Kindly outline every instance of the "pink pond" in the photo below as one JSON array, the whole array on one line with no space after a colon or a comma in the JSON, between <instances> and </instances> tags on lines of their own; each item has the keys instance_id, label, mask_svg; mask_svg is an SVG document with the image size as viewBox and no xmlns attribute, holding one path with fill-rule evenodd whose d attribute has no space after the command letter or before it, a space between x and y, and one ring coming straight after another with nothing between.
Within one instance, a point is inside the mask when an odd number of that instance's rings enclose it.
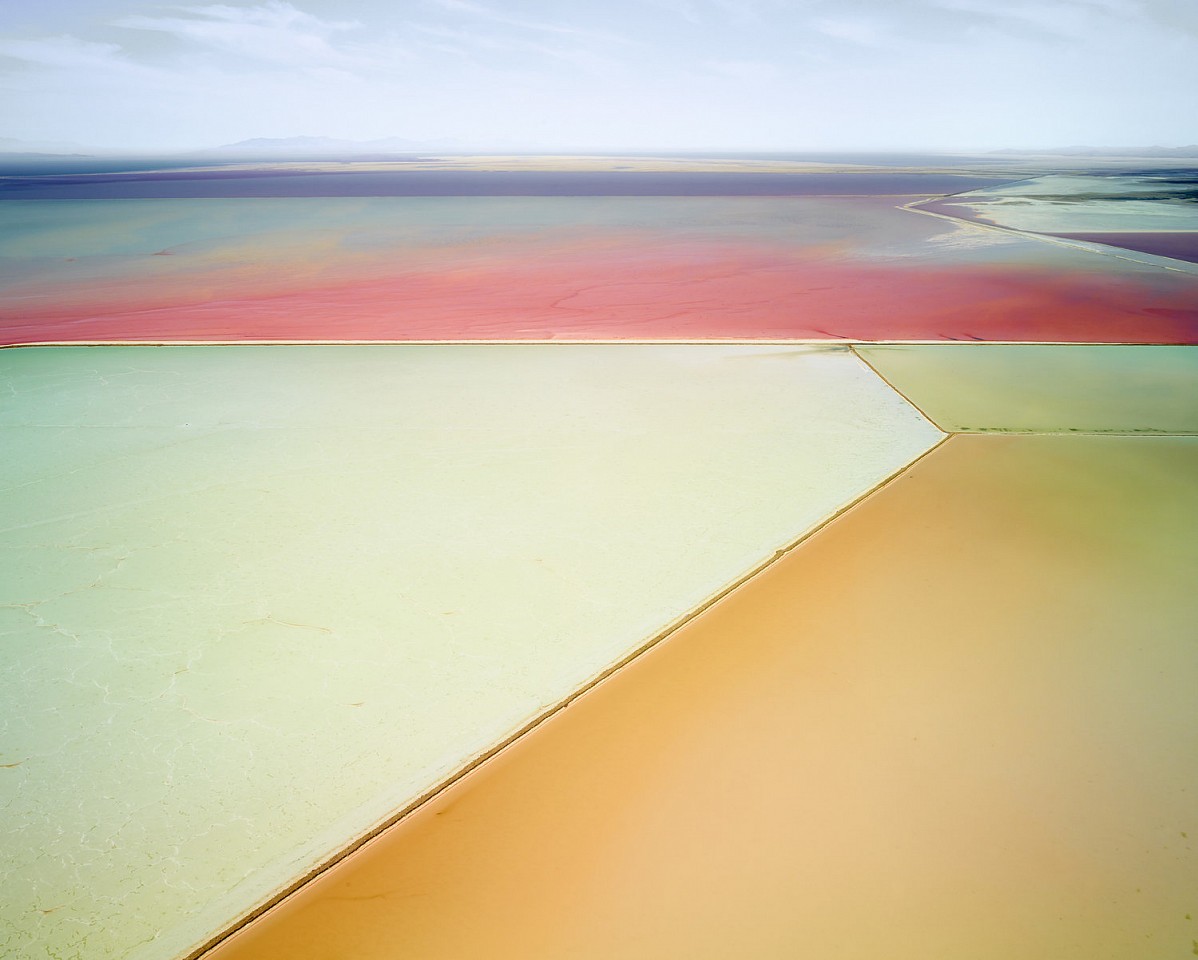
<instances>
[{"instance_id":1,"label":"pink pond","mask_svg":"<svg viewBox=\"0 0 1198 960\"><path fill-rule=\"evenodd\" d=\"M4 200L0 206L0 339L2 343L116 340L346 340L799 338L1160 342L1198 343L1198 277L1016 235L1001 235L903 209L914 196L398 197L326 197Z\"/></svg>"}]
</instances>

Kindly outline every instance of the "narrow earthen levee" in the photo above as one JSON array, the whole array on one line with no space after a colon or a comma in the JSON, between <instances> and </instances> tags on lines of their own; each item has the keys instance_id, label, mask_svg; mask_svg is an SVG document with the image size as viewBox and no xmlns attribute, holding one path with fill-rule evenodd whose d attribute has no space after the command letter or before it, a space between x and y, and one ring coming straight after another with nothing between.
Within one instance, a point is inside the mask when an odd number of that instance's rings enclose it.
<instances>
[{"instance_id":1,"label":"narrow earthen levee","mask_svg":"<svg viewBox=\"0 0 1198 960\"><path fill-rule=\"evenodd\" d=\"M1186 955L1197 933L1198 722L1195 570L1198 566L1198 439L1186 438L956 436L703 615L207 956L206 960L520 958L524 960L723 960L727 958L1059 958Z\"/></svg>"}]
</instances>

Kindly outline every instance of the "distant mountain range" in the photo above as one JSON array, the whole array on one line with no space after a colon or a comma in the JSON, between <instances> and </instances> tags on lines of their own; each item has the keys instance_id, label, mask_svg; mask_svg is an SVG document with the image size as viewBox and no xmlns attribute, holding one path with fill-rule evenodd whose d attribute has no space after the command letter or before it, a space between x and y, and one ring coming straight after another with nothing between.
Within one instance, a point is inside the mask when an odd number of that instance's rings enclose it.
<instances>
[{"instance_id":1,"label":"distant mountain range","mask_svg":"<svg viewBox=\"0 0 1198 960\"><path fill-rule=\"evenodd\" d=\"M313 136L282 138L255 138L211 148L173 151L133 151L161 155L228 157L233 158L294 158L382 156L440 151L462 151L470 148L462 141L453 139L415 140L394 137L362 141ZM69 142L29 141L0 136L0 155L29 157L48 156L109 156L130 151L91 147Z\"/></svg>"},{"instance_id":2,"label":"distant mountain range","mask_svg":"<svg viewBox=\"0 0 1198 960\"><path fill-rule=\"evenodd\" d=\"M1107 148L1088 146L1075 146L1047 149L1004 149L991 151L991 155L1036 156L1104 157L1120 157L1133 158L1198 157L1198 144L1185 146L1175 147L1152 146L1148 147Z\"/></svg>"},{"instance_id":3,"label":"distant mountain range","mask_svg":"<svg viewBox=\"0 0 1198 960\"><path fill-rule=\"evenodd\" d=\"M524 153L537 151L510 143L477 144L451 138L418 140L395 137L366 140L355 140L318 136L299 136L280 138L254 138L204 149L136 151L91 147L72 142L52 141L29 141L0 136L0 156L13 159L109 157L113 158L132 153L177 158L184 157L238 159L368 159L420 154L516 151ZM989 157L1021 157L1162 158L1198 158L1198 144L1175 147L1109 147L1075 146L1040 149L1005 149L990 151ZM858 151L859 159L870 156L868 152Z\"/></svg>"},{"instance_id":4,"label":"distant mountain range","mask_svg":"<svg viewBox=\"0 0 1198 960\"><path fill-rule=\"evenodd\" d=\"M200 151L204 154L217 154L225 156L322 156L335 157L421 153L431 151L462 150L467 147L461 140L443 139L422 141L393 137L369 140L351 140L317 136L299 136L284 138L255 138Z\"/></svg>"},{"instance_id":5,"label":"distant mountain range","mask_svg":"<svg viewBox=\"0 0 1198 960\"><path fill-rule=\"evenodd\" d=\"M18 154L30 156L74 156L85 155L91 152L87 148L75 143L51 141L27 141L6 137L0 137L0 154Z\"/></svg>"}]
</instances>

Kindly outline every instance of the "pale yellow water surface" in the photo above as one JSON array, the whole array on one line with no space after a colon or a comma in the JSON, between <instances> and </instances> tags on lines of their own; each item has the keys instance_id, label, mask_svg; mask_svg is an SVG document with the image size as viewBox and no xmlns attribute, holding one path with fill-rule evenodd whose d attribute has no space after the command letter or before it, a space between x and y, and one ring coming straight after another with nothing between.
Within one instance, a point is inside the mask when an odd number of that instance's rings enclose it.
<instances>
[{"instance_id":1,"label":"pale yellow water surface","mask_svg":"<svg viewBox=\"0 0 1198 960\"><path fill-rule=\"evenodd\" d=\"M856 347L861 356L937 424L949 432L974 432L1156 434L1198 434L1198 346L1098 344L894 344Z\"/></svg>"},{"instance_id":2,"label":"pale yellow water surface","mask_svg":"<svg viewBox=\"0 0 1198 960\"><path fill-rule=\"evenodd\" d=\"M182 954L489 747L937 441L941 435L845 348L651 345L36 347L0 351L0 802L0 956L165 959Z\"/></svg>"}]
</instances>

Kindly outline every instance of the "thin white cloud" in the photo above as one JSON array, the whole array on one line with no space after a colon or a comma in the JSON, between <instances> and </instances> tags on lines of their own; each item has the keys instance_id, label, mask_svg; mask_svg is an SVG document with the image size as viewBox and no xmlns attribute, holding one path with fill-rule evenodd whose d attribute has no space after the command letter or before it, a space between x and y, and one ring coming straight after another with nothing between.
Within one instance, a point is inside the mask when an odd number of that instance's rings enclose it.
<instances>
[{"instance_id":1,"label":"thin white cloud","mask_svg":"<svg viewBox=\"0 0 1198 960\"><path fill-rule=\"evenodd\" d=\"M599 73L620 68L619 61L580 47L549 42L524 36L449 27L436 24L411 24L410 29L436 39L428 45L430 49L443 49L442 41L451 41L449 52L467 59L482 68L482 57L489 53L504 55L502 72L509 75L526 73L537 66L537 62L549 60L568 64L575 68L591 73Z\"/></svg>"},{"instance_id":2,"label":"thin white cloud","mask_svg":"<svg viewBox=\"0 0 1198 960\"><path fill-rule=\"evenodd\" d=\"M812 28L824 36L860 46L876 48L884 46L889 39L887 31L882 21L878 19L861 15L845 15L843 16L821 17L811 21Z\"/></svg>"},{"instance_id":3,"label":"thin white cloud","mask_svg":"<svg viewBox=\"0 0 1198 960\"><path fill-rule=\"evenodd\" d=\"M730 21L735 26L747 28L758 27L767 22L772 14L778 12L779 4L774 0L636 0L641 4L669 13L696 25L717 26L724 30Z\"/></svg>"},{"instance_id":4,"label":"thin white cloud","mask_svg":"<svg viewBox=\"0 0 1198 960\"><path fill-rule=\"evenodd\" d=\"M746 28L758 27L767 21L767 12L760 0L710 0L721 14L735 25Z\"/></svg>"},{"instance_id":5,"label":"thin white cloud","mask_svg":"<svg viewBox=\"0 0 1198 960\"><path fill-rule=\"evenodd\" d=\"M0 39L0 55L42 66L75 69L93 69L129 65L120 58L121 49L117 44L87 41L68 35L31 39Z\"/></svg>"},{"instance_id":6,"label":"thin white cloud","mask_svg":"<svg viewBox=\"0 0 1198 960\"><path fill-rule=\"evenodd\" d=\"M901 8L885 0L822 0L811 8L808 26L817 33L864 47L887 50L890 55L912 52L918 46L954 46L963 41L974 43L1003 40L1060 43L1084 31L1085 16L1077 0L1009 0L999 7L991 0L910 0ZM1079 0L1102 3L1110 0Z\"/></svg>"},{"instance_id":7,"label":"thin white cloud","mask_svg":"<svg viewBox=\"0 0 1198 960\"><path fill-rule=\"evenodd\" d=\"M1183 91L1198 88L1197 0L606 0L602 5L543 0L248 0L95 0L94 9L61 37L64 0L30 0L25 34L0 35L0 125L9 136L110 144L200 145L305 132L359 140L395 135L419 139L441 137L551 145L751 148L1032 146L1079 142L1102 144L1193 142ZM99 24L96 11L115 7L124 15Z\"/></svg>"},{"instance_id":8,"label":"thin white cloud","mask_svg":"<svg viewBox=\"0 0 1198 960\"><path fill-rule=\"evenodd\" d=\"M445 10L453 12L482 15L486 16L491 14L491 11L487 8L470 0L431 0L432 4Z\"/></svg>"},{"instance_id":9,"label":"thin white cloud","mask_svg":"<svg viewBox=\"0 0 1198 960\"><path fill-rule=\"evenodd\" d=\"M490 6L468 0L429 0L433 5L450 13L463 15L492 23L527 31L601 42L629 43L628 38L609 32L591 30L576 26L543 20L533 20L511 16Z\"/></svg>"},{"instance_id":10,"label":"thin white cloud","mask_svg":"<svg viewBox=\"0 0 1198 960\"><path fill-rule=\"evenodd\" d=\"M239 7L222 4L183 7L187 12L229 22L253 23L271 26L288 25L298 25L305 28L319 30L347 30L361 27L360 21L326 21L300 10L285 0L267 0L262 5L247 7Z\"/></svg>"},{"instance_id":11,"label":"thin white cloud","mask_svg":"<svg viewBox=\"0 0 1198 960\"><path fill-rule=\"evenodd\" d=\"M679 17L693 24L700 24L703 20L696 3L691 0L644 0L648 5Z\"/></svg>"},{"instance_id":12,"label":"thin white cloud","mask_svg":"<svg viewBox=\"0 0 1198 960\"><path fill-rule=\"evenodd\" d=\"M235 7L224 5L181 7L184 16L167 17L143 15L132 15L115 20L113 25L128 29L165 33L207 49L250 59L284 64L315 65L344 62L350 59L350 54L337 48L332 39L335 35L360 28L357 22L324 21L281 0L270 0L265 4L249 7Z\"/></svg>"},{"instance_id":13,"label":"thin white cloud","mask_svg":"<svg viewBox=\"0 0 1198 960\"><path fill-rule=\"evenodd\" d=\"M1084 34L1093 24L1093 17L1103 15L1112 5L1106 0L1039 0L1012 0L999 9L987 0L934 0L934 6L955 15L967 18L975 28L984 28L1016 36L1031 36L1038 39L1061 40Z\"/></svg>"},{"instance_id":14,"label":"thin white cloud","mask_svg":"<svg viewBox=\"0 0 1198 960\"><path fill-rule=\"evenodd\" d=\"M1168 29L1181 32L1191 39L1198 38L1198 5L1192 0L1140 0L1135 5L1141 15Z\"/></svg>"}]
</instances>

